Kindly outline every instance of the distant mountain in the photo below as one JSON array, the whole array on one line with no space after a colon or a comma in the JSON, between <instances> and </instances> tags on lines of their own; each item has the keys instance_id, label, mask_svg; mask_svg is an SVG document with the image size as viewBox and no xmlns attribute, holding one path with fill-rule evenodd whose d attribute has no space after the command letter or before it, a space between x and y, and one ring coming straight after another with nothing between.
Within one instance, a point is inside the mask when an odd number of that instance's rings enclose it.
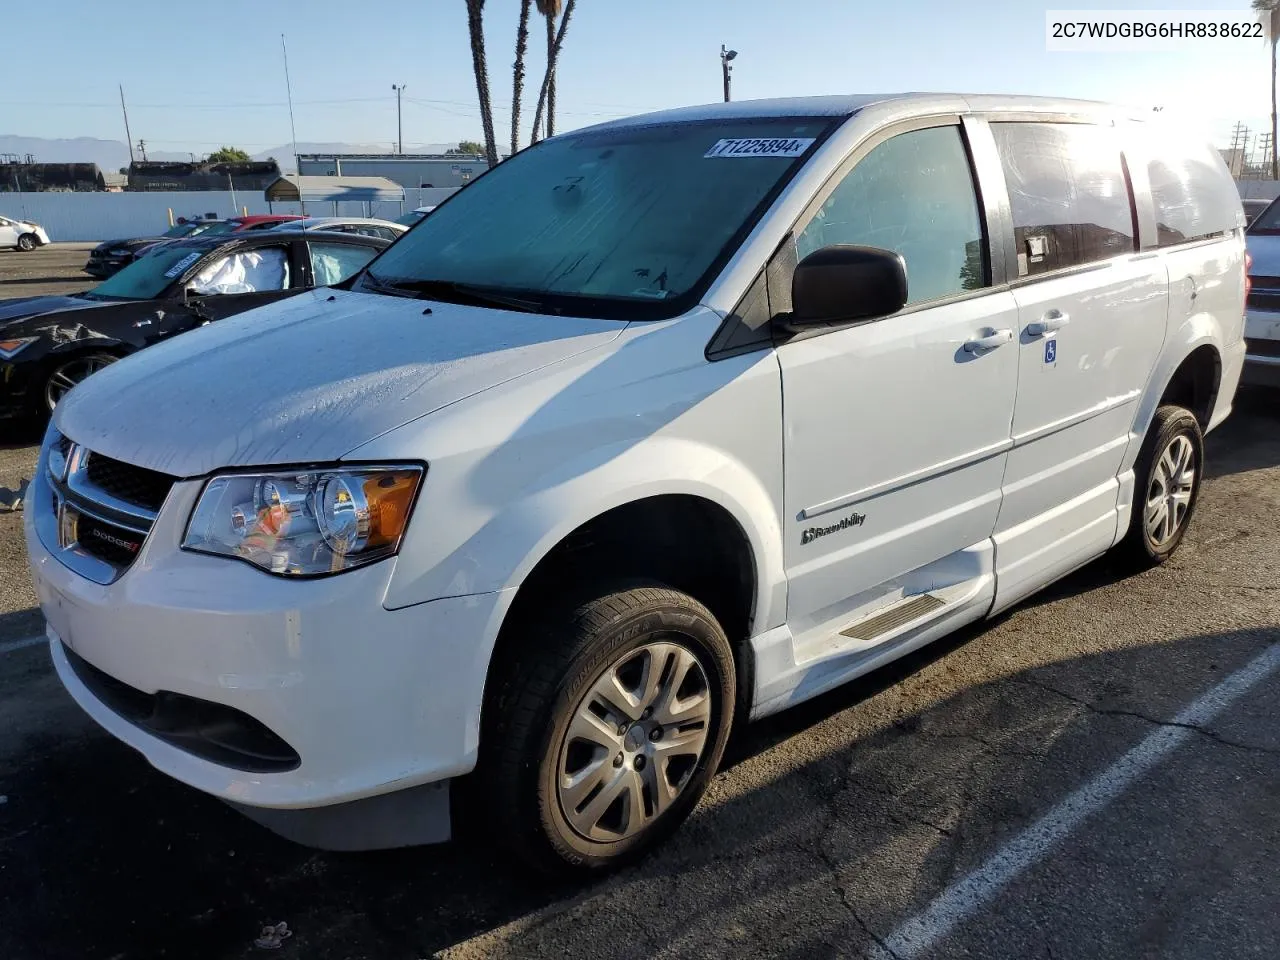
<instances>
[{"instance_id":1,"label":"distant mountain","mask_svg":"<svg viewBox=\"0 0 1280 960\"><path fill-rule=\"evenodd\" d=\"M96 163L104 170L115 171L128 165L130 158L127 145L121 141L83 137L63 139L32 138L15 135L0 135L0 154L15 154L22 158L32 154L37 162L79 162ZM298 142L297 149L300 154L333 152L377 154L389 154L394 151L386 144L330 142ZM291 143L255 153L252 158L259 160L274 157L286 173L294 173L293 150ZM147 158L153 160L188 161L192 156L186 152L147 150ZM441 153L457 144L416 144L406 144L406 152Z\"/></svg>"}]
</instances>

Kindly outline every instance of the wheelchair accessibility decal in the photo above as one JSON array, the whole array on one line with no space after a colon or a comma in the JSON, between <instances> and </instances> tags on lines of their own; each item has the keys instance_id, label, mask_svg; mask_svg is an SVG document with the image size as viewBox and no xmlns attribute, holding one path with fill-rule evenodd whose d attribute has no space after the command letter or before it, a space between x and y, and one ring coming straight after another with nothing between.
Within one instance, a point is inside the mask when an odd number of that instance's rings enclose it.
<instances>
[{"instance_id":1,"label":"wheelchair accessibility decal","mask_svg":"<svg viewBox=\"0 0 1280 960\"><path fill-rule=\"evenodd\" d=\"M1049 364L1056 362L1056 358L1057 348L1056 339L1050 339L1045 342L1044 351L1044 363Z\"/></svg>"}]
</instances>

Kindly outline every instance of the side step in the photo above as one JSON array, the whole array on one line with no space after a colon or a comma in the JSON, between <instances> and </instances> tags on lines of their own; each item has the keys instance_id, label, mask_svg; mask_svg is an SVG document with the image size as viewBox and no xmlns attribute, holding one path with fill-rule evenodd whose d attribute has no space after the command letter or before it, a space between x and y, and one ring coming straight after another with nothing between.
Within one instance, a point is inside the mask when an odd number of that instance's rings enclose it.
<instances>
[{"instance_id":1,"label":"side step","mask_svg":"<svg viewBox=\"0 0 1280 960\"><path fill-rule=\"evenodd\" d=\"M841 631L841 635L847 638L869 642L946 605L945 601L929 594L922 594L895 605L886 611L855 623Z\"/></svg>"}]
</instances>

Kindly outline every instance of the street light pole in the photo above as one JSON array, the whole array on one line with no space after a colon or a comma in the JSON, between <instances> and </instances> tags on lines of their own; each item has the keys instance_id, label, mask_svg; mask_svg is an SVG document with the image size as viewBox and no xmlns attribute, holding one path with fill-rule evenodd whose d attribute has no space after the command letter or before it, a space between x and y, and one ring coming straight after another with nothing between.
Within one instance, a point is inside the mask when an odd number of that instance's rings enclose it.
<instances>
[{"instance_id":1,"label":"street light pole","mask_svg":"<svg viewBox=\"0 0 1280 960\"><path fill-rule=\"evenodd\" d=\"M407 86L403 84L392 84L392 89L396 92L397 102L398 153L403 155L403 147L401 103L401 96L403 91Z\"/></svg>"},{"instance_id":2,"label":"street light pole","mask_svg":"<svg viewBox=\"0 0 1280 960\"><path fill-rule=\"evenodd\" d=\"M722 44L720 55L722 65L724 102L730 102L731 97L730 90L731 81L730 78L732 68L729 63L735 59L738 54L736 50L729 50Z\"/></svg>"}]
</instances>

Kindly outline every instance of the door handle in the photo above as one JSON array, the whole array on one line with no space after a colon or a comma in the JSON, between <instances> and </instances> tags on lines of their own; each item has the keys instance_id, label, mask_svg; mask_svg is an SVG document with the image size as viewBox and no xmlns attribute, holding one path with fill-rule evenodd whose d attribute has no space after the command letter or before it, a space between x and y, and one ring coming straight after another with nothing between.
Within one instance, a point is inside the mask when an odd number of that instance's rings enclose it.
<instances>
[{"instance_id":1,"label":"door handle","mask_svg":"<svg viewBox=\"0 0 1280 960\"><path fill-rule=\"evenodd\" d=\"M1013 331L1009 329L1002 329L985 336L964 342L963 348L966 352L974 354L994 349L1013 340Z\"/></svg>"},{"instance_id":2,"label":"door handle","mask_svg":"<svg viewBox=\"0 0 1280 960\"><path fill-rule=\"evenodd\" d=\"M1042 336L1058 331L1069 323L1069 315L1061 311L1055 309L1049 311L1038 321L1033 322L1028 325L1027 332L1030 336Z\"/></svg>"}]
</instances>

